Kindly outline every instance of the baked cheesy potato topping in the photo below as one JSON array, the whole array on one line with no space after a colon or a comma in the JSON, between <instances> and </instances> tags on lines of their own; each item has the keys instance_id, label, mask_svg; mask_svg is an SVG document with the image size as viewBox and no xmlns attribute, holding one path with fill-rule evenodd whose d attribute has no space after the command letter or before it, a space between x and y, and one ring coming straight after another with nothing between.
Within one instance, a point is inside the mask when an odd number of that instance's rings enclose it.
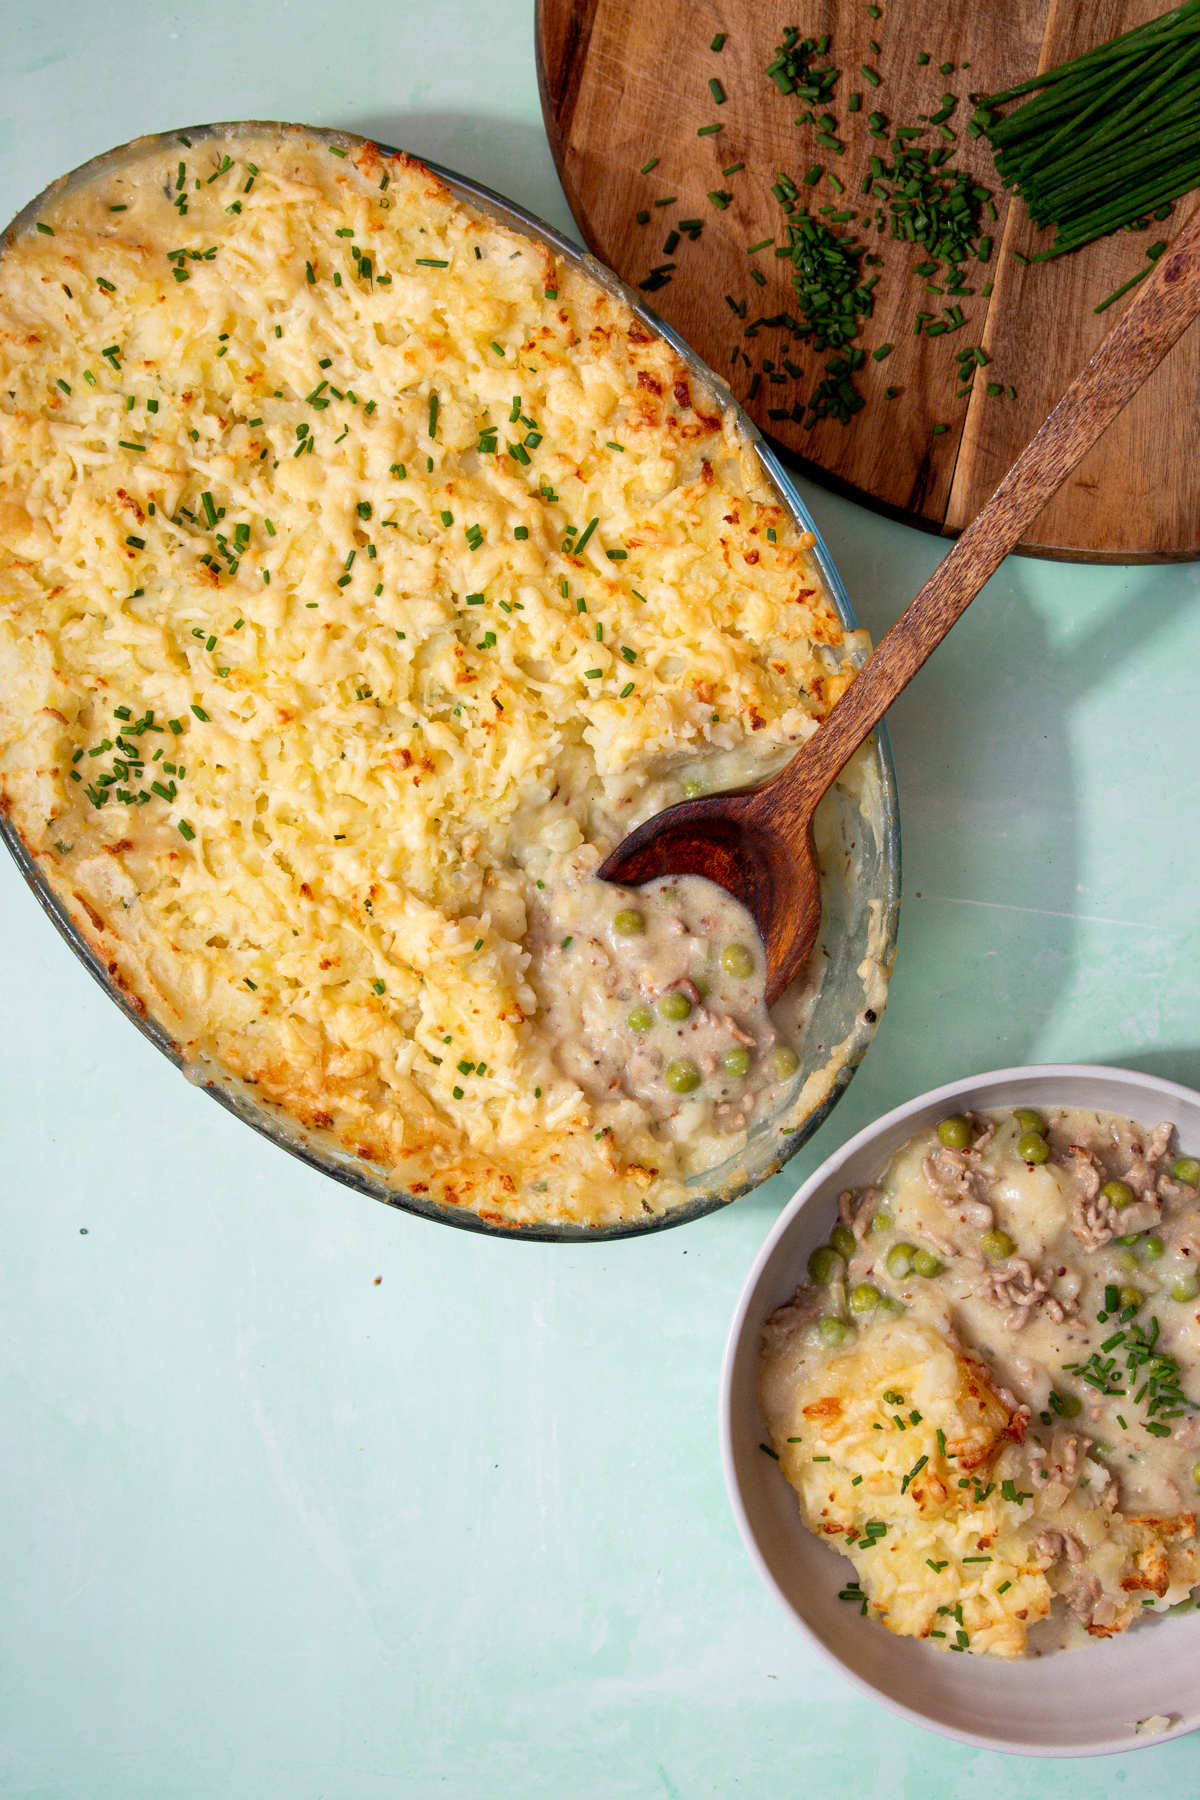
<instances>
[{"instance_id":1,"label":"baked cheesy potato topping","mask_svg":"<svg viewBox=\"0 0 1200 1800\"><path fill-rule=\"evenodd\" d=\"M399 1188L500 1220L614 1221L671 1205L694 1166L648 1117L598 1131L593 1101L560 1064L528 977L527 905L582 848L594 863L633 825L690 789L764 778L810 734L852 678L854 659L812 558L727 409L624 304L535 241L462 204L418 161L291 128L239 127L137 147L51 199L0 258L0 802L115 981L168 1031L190 1065L244 1082L304 1132L323 1134Z\"/></svg>"}]
</instances>

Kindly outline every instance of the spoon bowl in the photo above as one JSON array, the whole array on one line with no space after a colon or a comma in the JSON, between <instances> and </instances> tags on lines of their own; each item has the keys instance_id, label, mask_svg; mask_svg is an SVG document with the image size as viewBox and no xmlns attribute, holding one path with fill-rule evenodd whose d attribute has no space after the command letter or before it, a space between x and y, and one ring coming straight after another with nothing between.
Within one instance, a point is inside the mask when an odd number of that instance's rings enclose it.
<instances>
[{"instance_id":1,"label":"spoon bowl","mask_svg":"<svg viewBox=\"0 0 1200 1800\"><path fill-rule=\"evenodd\" d=\"M601 879L635 887L662 875L701 875L725 889L752 913L766 951L765 1003L773 1005L808 959L819 931L821 915L820 884L811 826L796 835L780 830L773 790L786 776L787 770L760 788L735 790L682 802L645 822L618 846L597 872Z\"/></svg>"}]
</instances>

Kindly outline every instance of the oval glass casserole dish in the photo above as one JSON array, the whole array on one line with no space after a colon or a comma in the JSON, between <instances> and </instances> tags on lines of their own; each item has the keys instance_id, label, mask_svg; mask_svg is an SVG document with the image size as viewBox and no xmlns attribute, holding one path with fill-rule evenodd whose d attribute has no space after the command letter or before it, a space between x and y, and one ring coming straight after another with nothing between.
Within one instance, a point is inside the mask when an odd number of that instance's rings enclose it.
<instances>
[{"instance_id":1,"label":"oval glass casserole dish","mask_svg":"<svg viewBox=\"0 0 1200 1800\"><path fill-rule=\"evenodd\" d=\"M633 1040L563 1045L553 997L614 981L611 912L622 896L590 878L627 830L686 794L759 782L778 770L844 691L867 648L813 531L730 399L607 272L493 197L350 135L247 123L143 139L88 166L35 201L6 236L0 279L0 799L6 835L58 923L158 1043L251 1123L326 1170L390 1201L472 1225L551 1235L644 1229L720 1205L774 1170L826 1113L864 1052L885 996L895 931L899 849L887 749L868 745L829 797L819 827L827 926L807 975L773 1012L766 1040L720 1066L742 1072L776 1046L749 1099L730 1075L644 1106L629 1085L580 1075L633 1058ZM703 1017L705 938L682 979ZM585 921L583 960L552 933L561 917Z\"/></svg>"}]
</instances>

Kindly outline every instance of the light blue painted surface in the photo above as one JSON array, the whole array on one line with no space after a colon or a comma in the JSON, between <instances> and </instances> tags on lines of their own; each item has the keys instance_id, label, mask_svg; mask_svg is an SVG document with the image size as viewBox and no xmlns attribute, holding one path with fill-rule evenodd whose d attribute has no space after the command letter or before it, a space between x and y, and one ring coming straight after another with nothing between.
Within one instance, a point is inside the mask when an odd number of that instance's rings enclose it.
<instances>
[{"instance_id":1,"label":"light blue painted surface","mask_svg":"<svg viewBox=\"0 0 1200 1800\"><path fill-rule=\"evenodd\" d=\"M1011 559L892 714L906 847L906 902L892 999L871 1054L836 1114L789 1171L730 1211L673 1234L591 1250L498 1244L416 1221L345 1193L259 1140L186 1084L128 1026L78 967L9 866L0 867L0 1086L5 1148L0 1187L0 1793L28 1800L534 1800L694 1800L703 1795L798 1793L806 1800L1095 1800L1124 1793L1173 1800L1200 1790L1195 1738L1098 1763L1045 1764L966 1752L900 1723L856 1696L803 1647L761 1589L734 1531L718 1469L714 1399L723 1337L743 1273L780 1206L821 1157L880 1111L951 1076L1027 1059L1119 1060L1199 1084L1200 990L1197 962L1200 569L1084 569ZM137 131L254 114L365 129L458 167L571 229L540 125L527 1L208 4L190 9L47 0L7 11L0 111L0 214L7 217L51 177ZM863 620L880 635L937 561L942 545L804 486Z\"/></svg>"}]
</instances>

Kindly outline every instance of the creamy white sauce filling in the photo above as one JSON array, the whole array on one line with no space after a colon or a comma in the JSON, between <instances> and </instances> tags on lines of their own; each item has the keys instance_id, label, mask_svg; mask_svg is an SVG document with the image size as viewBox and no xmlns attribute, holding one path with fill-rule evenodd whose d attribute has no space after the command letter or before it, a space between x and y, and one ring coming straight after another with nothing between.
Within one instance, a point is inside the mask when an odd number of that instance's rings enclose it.
<instances>
[{"instance_id":1,"label":"creamy white sauce filling","mask_svg":"<svg viewBox=\"0 0 1200 1800\"><path fill-rule=\"evenodd\" d=\"M1041 1653L1123 1630L1144 1611L1185 1603L1198 1578L1194 1540L1200 1477L1200 1166L1172 1146L1172 1129L1081 1109L1049 1108L1039 1114L981 1113L918 1132L894 1154L874 1185L842 1194L830 1242L813 1253L809 1280L767 1324L760 1387L763 1408L784 1472L798 1489L804 1521L852 1557L876 1614L896 1633L934 1638L943 1647L1005 1655ZM961 1379L970 1370L983 1382L984 1405L965 1399ZM970 1455L956 1441L974 1421L980 1429ZM863 1538L874 1518L881 1528L876 1544Z\"/></svg>"},{"instance_id":2,"label":"creamy white sauce filling","mask_svg":"<svg viewBox=\"0 0 1200 1800\"><path fill-rule=\"evenodd\" d=\"M577 877L565 876L536 891L526 945L533 958L527 978L538 996L540 1015L562 1070L588 1094L599 1129L626 1138L635 1119L661 1142L673 1141L690 1173L713 1166L730 1154L730 1139L776 1111L800 1066L791 1040L796 1035L803 983L771 1013L764 1000L765 960L752 915L721 887L699 876L665 877L632 889L609 884L587 872L591 857L581 856Z\"/></svg>"}]
</instances>

